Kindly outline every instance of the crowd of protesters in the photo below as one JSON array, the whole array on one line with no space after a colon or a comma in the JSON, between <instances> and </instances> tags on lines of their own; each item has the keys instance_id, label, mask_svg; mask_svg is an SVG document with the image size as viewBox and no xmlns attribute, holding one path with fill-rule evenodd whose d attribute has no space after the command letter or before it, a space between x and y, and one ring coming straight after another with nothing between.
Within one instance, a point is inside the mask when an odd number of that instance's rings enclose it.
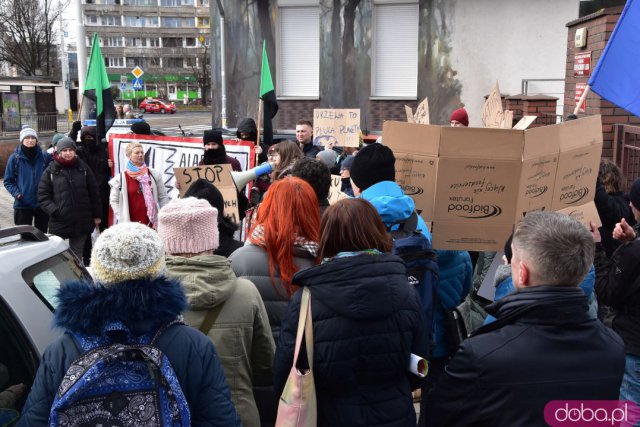
<instances>
[{"instance_id":1,"label":"crowd of protesters","mask_svg":"<svg viewBox=\"0 0 640 427\"><path fill-rule=\"evenodd\" d=\"M275 426L291 372L313 371L318 426L546 426L545 407L550 401L628 400L640 405L640 242L636 222L640 221L640 177L624 194L620 169L610 160L602 160L594 198L603 226L589 229L571 217L554 212L531 212L518 224L504 247L504 263L495 274L495 302L478 296L478 287L496 253L434 250L438 285L430 308L407 278L405 260L395 254L395 233L411 221L414 233L432 239L427 224L430 212L417 213L414 202L395 182L395 154L382 143L362 143L357 149L314 145L311 122L300 120L296 127L296 140L282 140L270 146L259 145L259 163L269 163L273 172L254 180L253 189L240 205L241 215L249 225L245 242L238 240L240 225L223 215L224 201L219 189L205 180L194 181L182 198L169 200L161 174L146 165L143 144L129 143L126 148L127 163L115 177L109 175L113 165L91 127L76 128L70 136L56 137L52 154L40 150L35 130L27 128L20 133L20 144L7 163L4 184L14 198L15 224L30 224L68 240L71 250L92 267L95 285L82 282L62 284L54 324L68 332L46 350L18 425L46 425L68 368L82 353L73 336L96 337L115 321L135 337L162 331L156 344L170 361L187 404L193 426ZM238 171L240 163L226 153L219 129L204 132L202 164L229 164ZM313 355L300 346L298 325L305 302L303 289L310 291ZM450 316L457 308L473 312L464 325L468 336L454 336ZM257 143L255 121L246 118L239 125L237 137ZM331 175L340 175L344 199L328 204ZM426 378L409 371L412 354L430 362ZM467 111L459 108L451 114L450 126L469 126ZM91 247L89 235L96 228L103 231ZM109 207L114 215L114 225L106 229ZM434 313L429 328L426 311ZM419 418L414 408L420 398Z\"/></svg>"}]
</instances>

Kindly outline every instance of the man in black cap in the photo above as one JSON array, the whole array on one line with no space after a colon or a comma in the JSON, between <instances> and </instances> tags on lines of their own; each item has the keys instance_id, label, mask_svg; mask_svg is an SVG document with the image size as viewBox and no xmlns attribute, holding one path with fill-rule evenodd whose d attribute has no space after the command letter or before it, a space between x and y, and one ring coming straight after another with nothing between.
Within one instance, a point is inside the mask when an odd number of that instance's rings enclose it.
<instances>
[{"instance_id":1,"label":"man in black cap","mask_svg":"<svg viewBox=\"0 0 640 427\"><path fill-rule=\"evenodd\" d=\"M205 153L202 160L199 164L204 165L229 164L232 166L232 171L241 172L242 170L240 163L238 160L226 154L226 150L224 145L221 131L214 129L204 131L203 141Z\"/></svg>"},{"instance_id":2,"label":"man in black cap","mask_svg":"<svg viewBox=\"0 0 640 427\"><path fill-rule=\"evenodd\" d=\"M640 364L640 236L638 231L640 226L640 177L633 182L629 193L630 205L637 223L633 229L624 218L614 227L613 238L623 243L615 251L610 260L606 258L605 251L597 228L592 223L592 233L596 242L596 254L595 258L596 272L596 283L595 287L599 303L609 306L614 310L615 314L612 326L613 330L618 333L625 343L626 361L625 369L620 391L620 400L630 400L640 405L640 373L637 368Z\"/></svg>"},{"instance_id":3,"label":"man in black cap","mask_svg":"<svg viewBox=\"0 0 640 427\"><path fill-rule=\"evenodd\" d=\"M133 134L146 135L152 135L151 129L149 124L147 122L141 121L132 124L130 129Z\"/></svg>"}]
</instances>

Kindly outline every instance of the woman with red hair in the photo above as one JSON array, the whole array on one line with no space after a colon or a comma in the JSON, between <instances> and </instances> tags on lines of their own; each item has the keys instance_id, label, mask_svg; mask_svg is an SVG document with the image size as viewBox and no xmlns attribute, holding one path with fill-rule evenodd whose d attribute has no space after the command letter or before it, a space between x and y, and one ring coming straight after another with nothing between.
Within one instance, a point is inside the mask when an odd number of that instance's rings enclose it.
<instances>
[{"instance_id":1,"label":"woman with red hair","mask_svg":"<svg viewBox=\"0 0 640 427\"><path fill-rule=\"evenodd\" d=\"M297 288L292 282L293 275L298 271L316 265L320 223L317 198L311 186L300 178L288 177L273 183L258 209L257 220L251 229L246 244L230 255L231 266L237 277L246 278L255 284L264 302L275 342L277 342L282 319L286 312L289 300ZM272 424L275 419L278 398L271 387L266 388L254 387L254 393L259 410L263 426Z\"/></svg>"}]
</instances>

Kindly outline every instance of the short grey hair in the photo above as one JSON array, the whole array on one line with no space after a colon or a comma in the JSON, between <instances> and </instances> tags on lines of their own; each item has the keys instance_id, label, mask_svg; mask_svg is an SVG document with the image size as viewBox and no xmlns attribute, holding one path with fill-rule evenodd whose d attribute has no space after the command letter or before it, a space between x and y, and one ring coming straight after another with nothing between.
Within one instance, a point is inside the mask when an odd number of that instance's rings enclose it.
<instances>
[{"instance_id":1,"label":"short grey hair","mask_svg":"<svg viewBox=\"0 0 640 427\"><path fill-rule=\"evenodd\" d=\"M144 152L144 148L142 144L137 142L130 142L125 148L125 154L128 159L131 155L134 149L139 147L143 149Z\"/></svg>"},{"instance_id":2,"label":"short grey hair","mask_svg":"<svg viewBox=\"0 0 640 427\"><path fill-rule=\"evenodd\" d=\"M513 247L518 253L520 259L525 261L531 270L531 274L536 282L535 285L580 285L594 261L595 245L591 234L584 225L570 216L554 212L535 211L527 214L515 230L513 238Z\"/></svg>"}]
</instances>

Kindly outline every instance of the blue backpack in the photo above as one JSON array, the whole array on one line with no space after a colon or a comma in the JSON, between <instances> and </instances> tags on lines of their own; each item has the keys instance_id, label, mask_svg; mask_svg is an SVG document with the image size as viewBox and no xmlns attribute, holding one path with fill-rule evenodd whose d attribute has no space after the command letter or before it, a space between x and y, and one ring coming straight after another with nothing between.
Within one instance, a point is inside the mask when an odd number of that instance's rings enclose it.
<instances>
[{"instance_id":1,"label":"blue backpack","mask_svg":"<svg viewBox=\"0 0 640 427\"><path fill-rule=\"evenodd\" d=\"M84 352L69 367L56 393L49 417L49 426L87 427L92 426L139 426L152 427L169 426L174 427L190 425L190 414L188 405L175 373L167 357L154 345L160 335L170 326L182 323L176 320L161 327L155 334L151 333L136 337L120 322L109 323L100 336L89 336L72 333L73 338Z\"/></svg>"},{"instance_id":2,"label":"blue backpack","mask_svg":"<svg viewBox=\"0 0 640 427\"><path fill-rule=\"evenodd\" d=\"M435 312L439 299L439 268L437 262L437 255L433 249L429 240L424 234L417 230L418 222L418 215L414 212L406 221L395 224L399 228L389 231L393 241L393 253L403 259L406 265L408 282L415 287L420 299L427 324L425 325L430 341L430 353L435 345L434 332Z\"/></svg>"}]
</instances>

